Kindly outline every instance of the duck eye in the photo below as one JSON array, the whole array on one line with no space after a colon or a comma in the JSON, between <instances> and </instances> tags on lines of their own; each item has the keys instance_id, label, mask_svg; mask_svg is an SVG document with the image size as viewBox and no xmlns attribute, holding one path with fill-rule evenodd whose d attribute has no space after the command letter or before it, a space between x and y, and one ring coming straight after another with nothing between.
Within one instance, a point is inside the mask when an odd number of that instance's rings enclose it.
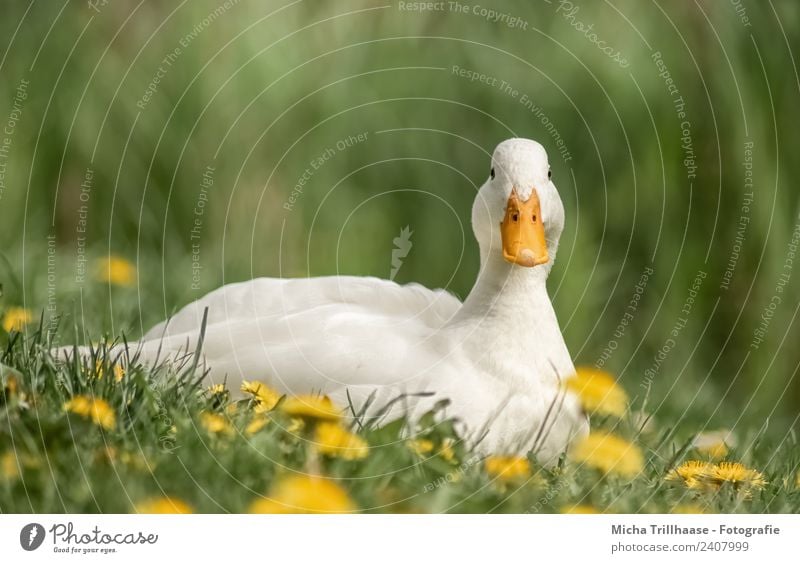
<instances>
[{"instance_id":1,"label":"duck eye","mask_svg":"<svg viewBox=\"0 0 800 563\"><path fill-rule=\"evenodd\" d=\"M495 177L495 169L491 167L490 174L491 179L494 179Z\"/></svg>"},{"instance_id":2,"label":"duck eye","mask_svg":"<svg viewBox=\"0 0 800 563\"><path fill-rule=\"evenodd\" d=\"M551 170L548 170L548 179L551 179L552 175L552 174Z\"/></svg>"}]
</instances>

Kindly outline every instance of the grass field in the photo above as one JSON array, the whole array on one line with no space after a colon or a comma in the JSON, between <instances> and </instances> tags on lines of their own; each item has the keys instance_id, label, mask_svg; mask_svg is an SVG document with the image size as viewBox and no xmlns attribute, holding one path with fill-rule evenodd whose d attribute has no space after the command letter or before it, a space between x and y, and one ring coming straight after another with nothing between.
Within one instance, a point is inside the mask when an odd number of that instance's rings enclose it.
<instances>
[{"instance_id":1,"label":"grass field","mask_svg":"<svg viewBox=\"0 0 800 563\"><path fill-rule=\"evenodd\" d=\"M403 419L377 428L357 416L338 417L340 410L310 399L299 404L253 383L244 400L232 401L227 387L203 388L200 374L190 362L180 369L138 367L125 348L100 343L85 362L55 362L44 331L32 331L29 340L14 332L3 352L2 442L7 448L0 456L0 504L5 512L351 512L693 512L796 512L800 507L800 458L794 434L776 444L762 428L736 438L707 436L705 443L693 441L695 429L631 412L619 387L587 393L587 404L596 410L588 444L579 444L555 467L543 469L532 458L482 457L466 448L449 421L434 423L434 412L411 429ZM727 464L719 459L742 462L742 466Z\"/></svg>"},{"instance_id":2,"label":"grass field","mask_svg":"<svg viewBox=\"0 0 800 563\"><path fill-rule=\"evenodd\" d=\"M796 434L800 399L797 315L800 307L796 252L800 234L798 70L800 5L791 1L695 3L496 2L496 21L476 9L419 12L394 2L258 2L205 0L181 3L4 2L0 41L0 299L3 392L0 429L0 512L157 510L166 506L141 504L169 497L176 509L245 512L263 495L291 499L304 485L290 477L319 473L332 480L305 484L334 509L375 511L546 512L590 507L600 511L798 511ZM592 425L636 445L628 475L569 458L558 469L540 469L533 461L476 459L446 425L426 429L323 427L357 452L323 451L313 444L320 422L247 401L231 406L228 393L204 389L198 372L147 371L126 364L122 379L111 376L121 346L187 303L222 284L260 276L371 275L447 289L463 299L472 287L480 260L468 225L474 193L489 173L487 151L511 135L538 139L547 149L568 220L549 288L574 363L606 369L626 395L624 415L594 415ZM48 349L75 343L99 345L99 364L55 364ZM670 479L681 462L716 458L742 463L746 468L699 467L694 480ZM413 231L400 268L392 269L396 238ZM108 257L116 257L116 276L106 276ZM716 431L731 432L723 450ZM250 434L254 418L270 422ZM712 446L693 448L697 434ZM102 343L117 343L109 359Z\"/></svg>"}]
</instances>

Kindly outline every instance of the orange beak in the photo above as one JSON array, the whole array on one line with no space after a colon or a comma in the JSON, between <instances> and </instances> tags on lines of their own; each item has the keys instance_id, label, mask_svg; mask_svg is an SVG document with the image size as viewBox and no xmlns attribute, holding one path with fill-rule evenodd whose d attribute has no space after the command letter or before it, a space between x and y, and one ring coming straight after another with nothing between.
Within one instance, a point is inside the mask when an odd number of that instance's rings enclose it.
<instances>
[{"instance_id":1,"label":"orange beak","mask_svg":"<svg viewBox=\"0 0 800 563\"><path fill-rule=\"evenodd\" d=\"M547 263L549 259L543 222L542 223L539 197L535 188L527 201L521 202L518 197L516 189L514 187L508 200L504 219L501 223L501 235L504 258L509 262L526 267L531 267Z\"/></svg>"}]
</instances>

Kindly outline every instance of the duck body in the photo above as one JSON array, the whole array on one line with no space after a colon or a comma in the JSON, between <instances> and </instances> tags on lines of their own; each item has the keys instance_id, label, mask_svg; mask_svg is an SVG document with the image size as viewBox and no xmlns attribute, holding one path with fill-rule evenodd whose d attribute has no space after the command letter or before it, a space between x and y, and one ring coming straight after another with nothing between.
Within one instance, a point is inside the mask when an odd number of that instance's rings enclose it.
<instances>
[{"instance_id":1,"label":"duck body","mask_svg":"<svg viewBox=\"0 0 800 563\"><path fill-rule=\"evenodd\" d=\"M401 285L376 278L339 276L302 279L263 278L227 285L186 306L171 319L152 328L139 343L140 358L174 358L196 347L204 311L209 310L203 346L203 364L209 371L209 383L224 383L237 390L242 380L261 380L288 396L322 392L340 406L350 404L357 413L368 402L367 416L381 414L383 421L405 415L413 420L431 410L437 402L446 398L448 405L442 414L455 420L462 434L482 452L523 453L535 448L540 459L555 460L571 436L585 424L580 410L561 389L560 382L574 371L563 341L537 327L555 322L555 314L545 292L523 309L536 308L539 322L531 322L532 316L519 314L519 303L498 301L491 315L473 316L457 298L443 290L430 290L416 284ZM508 316L519 320L513 331L508 331Z\"/></svg>"},{"instance_id":2,"label":"duck body","mask_svg":"<svg viewBox=\"0 0 800 563\"><path fill-rule=\"evenodd\" d=\"M450 402L441 414L456 421L462 436L481 453L524 454L532 451L541 464L553 463L575 437L587 433L588 423L575 398L565 393L562 382L575 372L546 288L564 221L564 209L551 181L545 151L537 142L514 138L499 145L493 154L491 178L481 187L473 204L472 223L481 251L481 266L475 286L463 303L445 290L431 290L417 284L402 285L374 278L339 276L302 279L264 278L226 285L181 309L175 316L149 330L138 344L140 361L154 363L196 350L204 311L208 311L201 358L211 384L224 382L237 391L242 380L261 380L284 394L323 393L342 407L350 405L356 413L367 405L366 417L381 414L383 421L406 415L412 422L444 399Z\"/></svg>"}]
</instances>

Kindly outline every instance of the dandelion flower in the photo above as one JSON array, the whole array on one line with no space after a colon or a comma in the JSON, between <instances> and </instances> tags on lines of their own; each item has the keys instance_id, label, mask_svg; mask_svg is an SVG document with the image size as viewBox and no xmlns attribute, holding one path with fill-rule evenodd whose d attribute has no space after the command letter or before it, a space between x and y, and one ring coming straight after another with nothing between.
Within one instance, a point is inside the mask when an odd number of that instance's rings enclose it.
<instances>
[{"instance_id":1,"label":"dandelion flower","mask_svg":"<svg viewBox=\"0 0 800 563\"><path fill-rule=\"evenodd\" d=\"M582 504L584 505L573 505L562 507L560 511L563 514L599 514L599 512L594 506L588 505Z\"/></svg>"},{"instance_id":2,"label":"dandelion flower","mask_svg":"<svg viewBox=\"0 0 800 563\"><path fill-rule=\"evenodd\" d=\"M131 262L124 258L117 256L111 255L107 257L98 258L95 262L95 276L98 281L105 282L115 285L127 287L134 285L136 280L136 268Z\"/></svg>"},{"instance_id":3,"label":"dandelion flower","mask_svg":"<svg viewBox=\"0 0 800 563\"><path fill-rule=\"evenodd\" d=\"M577 369L575 374L564 382L565 388L576 395L584 409L588 412L622 417L626 413L628 402L628 397L626 393L616 382L615 378L607 372L591 368L583 367Z\"/></svg>"},{"instance_id":4,"label":"dandelion flower","mask_svg":"<svg viewBox=\"0 0 800 563\"><path fill-rule=\"evenodd\" d=\"M283 479L276 483L270 492L269 497L256 500L250 505L249 512L255 514L324 513L337 513L350 512L355 509L355 505L344 490L336 483L323 477L307 475L295 475Z\"/></svg>"},{"instance_id":5,"label":"dandelion flower","mask_svg":"<svg viewBox=\"0 0 800 563\"><path fill-rule=\"evenodd\" d=\"M19 390L19 384L16 375L10 374L3 385L3 391L8 394L9 397L13 397L16 396Z\"/></svg>"},{"instance_id":6,"label":"dandelion flower","mask_svg":"<svg viewBox=\"0 0 800 563\"><path fill-rule=\"evenodd\" d=\"M317 425L315 435L315 444L319 451L323 454L348 460L363 459L368 455L368 444L363 438L347 430L336 423L327 422L323 422Z\"/></svg>"},{"instance_id":7,"label":"dandelion flower","mask_svg":"<svg viewBox=\"0 0 800 563\"><path fill-rule=\"evenodd\" d=\"M762 473L754 469L749 468L738 462L722 462L712 467L710 474L711 479L719 483L730 483L735 487L742 487L763 488L767 483Z\"/></svg>"},{"instance_id":8,"label":"dandelion flower","mask_svg":"<svg viewBox=\"0 0 800 563\"><path fill-rule=\"evenodd\" d=\"M509 481L528 478L531 474L531 468L528 459L524 457L502 456L490 456L485 461L485 467L487 472L490 476L498 478L505 481Z\"/></svg>"},{"instance_id":9,"label":"dandelion flower","mask_svg":"<svg viewBox=\"0 0 800 563\"><path fill-rule=\"evenodd\" d=\"M301 395L302 396L287 397L281 405L281 410L288 415L311 419L333 421L338 421L342 415L340 409L333 404L329 397L325 396Z\"/></svg>"},{"instance_id":10,"label":"dandelion flower","mask_svg":"<svg viewBox=\"0 0 800 563\"><path fill-rule=\"evenodd\" d=\"M33 316L30 310L19 307L10 307L4 312L2 325L5 332L10 332L14 331L21 332L25 329L25 327L33 321Z\"/></svg>"},{"instance_id":11,"label":"dandelion flower","mask_svg":"<svg viewBox=\"0 0 800 563\"><path fill-rule=\"evenodd\" d=\"M281 398L280 394L263 383L259 381L243 381L241 387L242 392L251 395L256 402L258 412L265 412L273 409Z\"/></svg>"},{"instance_id":12,"label":"dandelion flower","mask_svg":"<svg viewBox=\"0 0 800 563\"><path fill-rule=\"evenodd\" d=\"M406 446L413 452L417 455L421 457L425 457L425 455L431 453L434 449L435 445L431 440L425 439L417 439L413 440L406 441Z\"/></svg>"},{"instance_id":13,"label":"dandelion flower","mask_svg":"<svg viewBox=\"0 0 800 563\"><path fill-rule=\"evenodd\" d=\"M112 370L114 375L114 380L119 383L123 378L125 374L125 369L118 363L114 363ZM98 379L102 379L105 374L105 370L104 365L102 360L98 359L95 364L95 370Z\"/></svg>"},{"instance_id":14,"label":"dandelion flower","mask_svg":"<svg viewBox=\"0 0 800 563\"><path fill-rule=\"evenodd\" d=\"M245 433L248 435L253 435L257 433L269 423L269 419L263 416L257 416L250 421L245 428Z\"/></svg>"},{"instance_id":15,"label":"dandelion flower","mask_svg":"<svg viewBox=\"0 0 800 563\"><path fill-rule=\"evenodd\" d=\"M294 417L290 419L289 424L286 429L288 433L297 435L305 428L305 424L302 418Z\"/></svg>"},{"instance_id":16,"label":"dandelion flower","mask_svg":"<svg viewBox=\"0 0 800 563\"><path fill-rule=\"evenodd\" d=\"M228 434L232 432L232 428L227 418L220 414L206 411L200 412L200 421L202 425L206 430L208 432L212 434Z\"/></svg>"},{"instance_id":17,"label":"dandelion flower","mask_svg":"<svg viewBox=\"0 0 800 563\"><path fill-rule=\"evenodd\" d=\"M667 480L676 481L681 481L689 488L701 488L708 483L709 478L715 466L714 464L706 461L690 460L683 463L671 471L666 477Z\"/></svg>"},{"instance_id":18,"label":"dandelion flower","mask_svg":"<svg viewBox=\"0 0 800 563\"><path fill-rule=\"evenodd\" d=\"M116 417L115 412L108 402L103 399L92 397L85 395L77 395L65 403L63 407L65 411L74 413L85 418L90 419L93 423L106 429L114 429L116 422Z\"/></svg>"},{"instance_id":19,"label":"dandelion flower","mask_svg":"<svg viewBox=\"0 0 800 563\"><path fill-rule=\"evenodd\" d=\"M609 433L601 432L595 432L588 435L574 446L570 453L571 458L575 461L595 468L606 474L612 473L627 477L634 477L642 471L644 462L642 452L637 446Z\"/></svg>"},{"instance_id":20,"label":"dandelion flower","mask_svg":"<svg viewBox=\"0 0 800 563\"><path fill-rule=\"evenodd\" d=\"M439 454L444 460L448 462L452 462L455 458L455 452L453 448L453 444L454 442L452 438L448 438L443 441L439 450Z\"/></svg>"},{"instance_id":21,"label":"dandelion flower","mask_svg":"<svg viewBox=\"0 0 800 563\"><path fill-rule=\"evenodd\" d=\"M212 396L224 394L226 390L225 385L220 383L221 384L215 384L208 387L208 393Z\"/></svg>"},{"instance_id":22,"label":"dandelion flower","mask_svg":"<svg viewBox=\"0 0 800 563\"><path fill-rule=\"evenodd\" d=\"M0 456L0 477L8 481L16 479L19 475L19 466L17 456L12 451L8 451Z\"/></svg>"},{"instance_id":23,"label":"dandelion flower","mask_svg":"<svg viewBox=\"0 0 800 563\"><path fill-rule=\"evenodd\" d=\"M189 514L193 513L192 508L184 502L178 499L171 497L164 497L160 498L149 499L136 504L134 508L136 513L145 514Z\"/></svg>"}]
</instances>

